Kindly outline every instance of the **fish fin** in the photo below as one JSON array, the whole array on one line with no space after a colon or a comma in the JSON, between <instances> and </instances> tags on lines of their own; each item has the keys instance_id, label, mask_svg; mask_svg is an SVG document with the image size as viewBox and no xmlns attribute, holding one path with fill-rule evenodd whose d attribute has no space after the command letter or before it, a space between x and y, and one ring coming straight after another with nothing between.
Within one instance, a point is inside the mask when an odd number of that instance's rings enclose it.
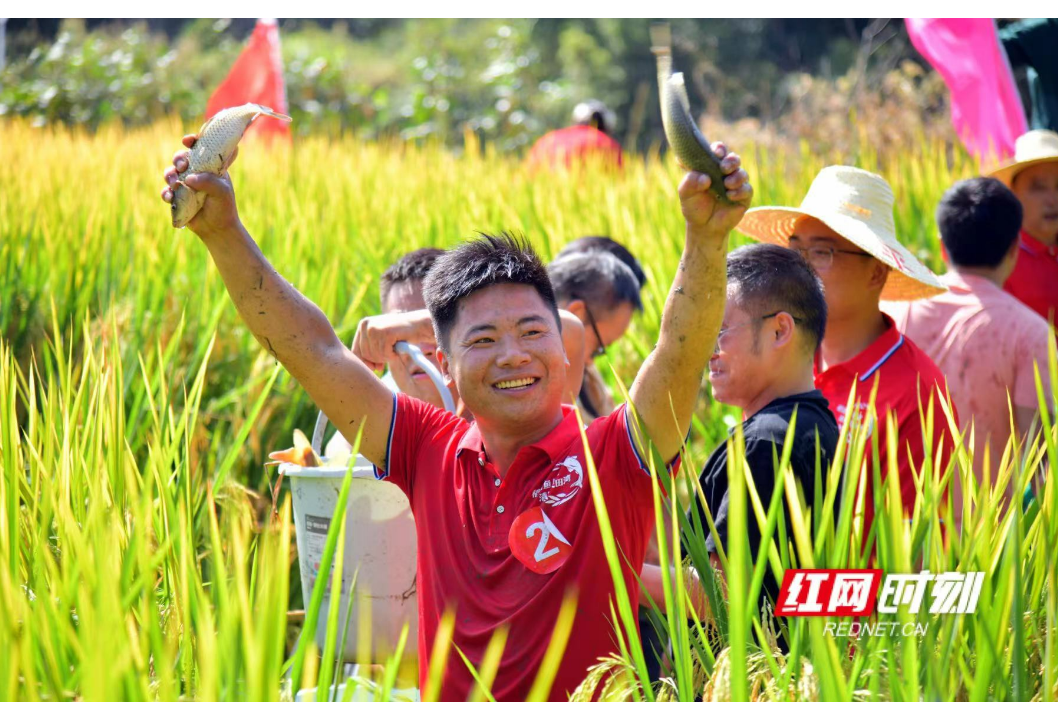
<instances>
[{"instance_id":1,"label":"fish fin","mask_svg":"<svg viewBox=\"0 0 1058 719\"><path fill-rule=\"evenodd\" d=\"M204 135L207 130L213 123L216 117L216 113L213 117L207 119L202 125L198 133L198 138L200 138Z\"/></svg>"}]
</instances>

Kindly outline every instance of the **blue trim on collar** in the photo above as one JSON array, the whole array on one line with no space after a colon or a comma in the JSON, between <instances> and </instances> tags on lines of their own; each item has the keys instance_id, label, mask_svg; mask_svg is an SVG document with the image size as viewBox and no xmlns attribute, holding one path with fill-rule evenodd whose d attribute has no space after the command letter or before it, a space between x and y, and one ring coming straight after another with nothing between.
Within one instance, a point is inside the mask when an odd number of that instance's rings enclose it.
<instances>
[{"instance_id":1,"label":"blue trim on collar","mask_svg":"<svg viewBox=\"0 0 1058 719\"><path fill-rule=\"evenodd\" d=\"M861 381L866 380L886 362L904 343L905 339L902 333L897 343L891 348L865 373L860 376Z\"/></svg>"}]
</instances>

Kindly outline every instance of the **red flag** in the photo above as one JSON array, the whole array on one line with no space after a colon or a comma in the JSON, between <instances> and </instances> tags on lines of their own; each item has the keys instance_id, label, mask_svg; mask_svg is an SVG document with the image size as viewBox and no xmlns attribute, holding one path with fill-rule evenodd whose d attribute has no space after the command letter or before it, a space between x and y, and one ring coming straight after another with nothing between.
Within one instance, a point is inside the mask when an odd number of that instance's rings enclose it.
<instances>
[{"instance_id":1,"label":"red flag","mask_svg":"<svg viewBox=\"0 0 1058 719\"><path fill-rule=\"evenodd\" d=\"M211 117L222 109L247 103L256 103L270 108L282 114L288 114L277 20L273 19L259 19L245 48L237 59L228 75L207 102L206 117ZM248 129L247 136L255 132L260 137L290 139L289 124L271 117L259 117Z\"/></svg>"}]
</instances>

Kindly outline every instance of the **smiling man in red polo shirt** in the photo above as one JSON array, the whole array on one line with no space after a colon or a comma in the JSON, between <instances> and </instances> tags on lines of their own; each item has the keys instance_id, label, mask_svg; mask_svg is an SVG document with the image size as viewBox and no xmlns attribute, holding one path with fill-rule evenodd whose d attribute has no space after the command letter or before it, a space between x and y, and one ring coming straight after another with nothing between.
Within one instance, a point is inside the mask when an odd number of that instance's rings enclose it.
<instances>
[{"instance_id":1,"label":"smiling man in red polo shirt","mask_svg":"<svg viewBox=\"0 0 1058 719\"><path fill-rule=\"evenodd\" d=\"M204 206L188 225L205 243L244 321L349 439L362 430L360 452L408 494L418 529L419 657L428 657L444 610L455 609L454 644L478 667L493 631L506 625L510 632L492 691L498 700L524 700L541 665L564 595L573 590L579 596L572 634L550 694L564 700L598 659L620 649L609 617L613 592L587 474L588 464L575 415L563 403L568 368L554 295L545 268L529 246L503 235L460 245L438 260L423 287L433 327L412 321L411 313L361 325L354 354L339 341L325 315L274 270L239 220L230 177L201 174L183 180L190 188L207 194ZM715 202L707 176L689 173L678 188L686 226L685 248L663 313L658 341L630 388L643 431L634 428L623 406L587 427L587 438L620 551L628 561L623 576L634 606L638 600L638 574L654 521L649 473L643 467L648 435L661 457L676 458L688 430L704 371L722 319L726 282L725 259L728 232L739 222L753 193L738 157L717 144L731 205ZM427 341L437 338L441 366L476 419L473 425L419 400L391 392L371 370L395 359L396 340ZM440 696L449 700L465 700L475 684L459 656L450 651ZM179 153L166 171L162 200L170 201L177 172L186 166L186 153ZM421 679L428 677L428 661L421 662Z\"/></svg>"},{"instance_id":2,"label":"smiling man in red polo shirt","mask_svg":"<svg viewBox=\"0 0 1058 719\"><path fill-rule=\"evenodd\" d=\"M892 189L882 177L853 167L831 166L820 171L799 208L766 207L749 210L738 229L752 238L797 249L814 267L824 284L828 313L825 335L815 364L815 380L840 424L865 421L871 392L877 387L877 424L871 430L877 437L884 477L887 440L886 414L895 413L898 434L897 453L903 511L910 515L917 499L913 473L920 471L926 456L919 405L926 409L932 397L935 417L930 457L943 445L945 464L953 446L938 399L946 393L944 377L927 355L899 332L891 318L880 310L879 300L911 300L933 296L946 290L944 285L895 238ZM874 512L869 489L865 512L865 527L869 528ZM855 381L858 389L851 408L848 400Z\"/></svg>"}]
</instances>

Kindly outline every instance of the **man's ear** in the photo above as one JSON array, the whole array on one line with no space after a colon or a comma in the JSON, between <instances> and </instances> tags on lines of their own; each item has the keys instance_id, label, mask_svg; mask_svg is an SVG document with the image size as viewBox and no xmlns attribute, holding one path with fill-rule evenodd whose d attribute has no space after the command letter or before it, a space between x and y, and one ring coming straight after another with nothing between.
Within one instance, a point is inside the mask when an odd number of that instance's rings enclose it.
<instances>
[{"instance_id":1,"label":"man's ear","mask_svg":"<svg viewBox=\"0 0 1058 719\"><path fill-rule=\"evenodd\" d=\"M870 277L870 287L881 290L886 284L891 268L883 262L876 259Z\"/></svg>"},{"instance_id":2,"label":"man's ear","mask_svg":"<svg viewBox=\"0 0 1058 719\"><path fill-rule=\"evenodd\" d=\"M775 348L783 347L794 341L795 338L796 324L792 316L786 312L780 312L775 316L776 323L774 331L774 337L773 344Z\"/></svg>"},{"instance_id":3,"label":"man's ear","mask_svg":"<svg viewBox=\"0 0 1058 719\"><path fill-rule=\"evenodd\" d=\"M581 321L582 325L587 323L587 318L586 305L584 301L579 299L575 299L571 301L563 308L576 316Z\"/></svg>"},{"instance_id":4,"label":"man's ear","mask_svg":"<svg viewBox=\"0 0 1058 719\"><path fill-rule=\"evenodd\" d=\"M451 385L454 381L450 374L448 357L446 351L439 346L436 350L435 356L436 356L442 375L446 385Z\"/></svg>"}]
</instances>

